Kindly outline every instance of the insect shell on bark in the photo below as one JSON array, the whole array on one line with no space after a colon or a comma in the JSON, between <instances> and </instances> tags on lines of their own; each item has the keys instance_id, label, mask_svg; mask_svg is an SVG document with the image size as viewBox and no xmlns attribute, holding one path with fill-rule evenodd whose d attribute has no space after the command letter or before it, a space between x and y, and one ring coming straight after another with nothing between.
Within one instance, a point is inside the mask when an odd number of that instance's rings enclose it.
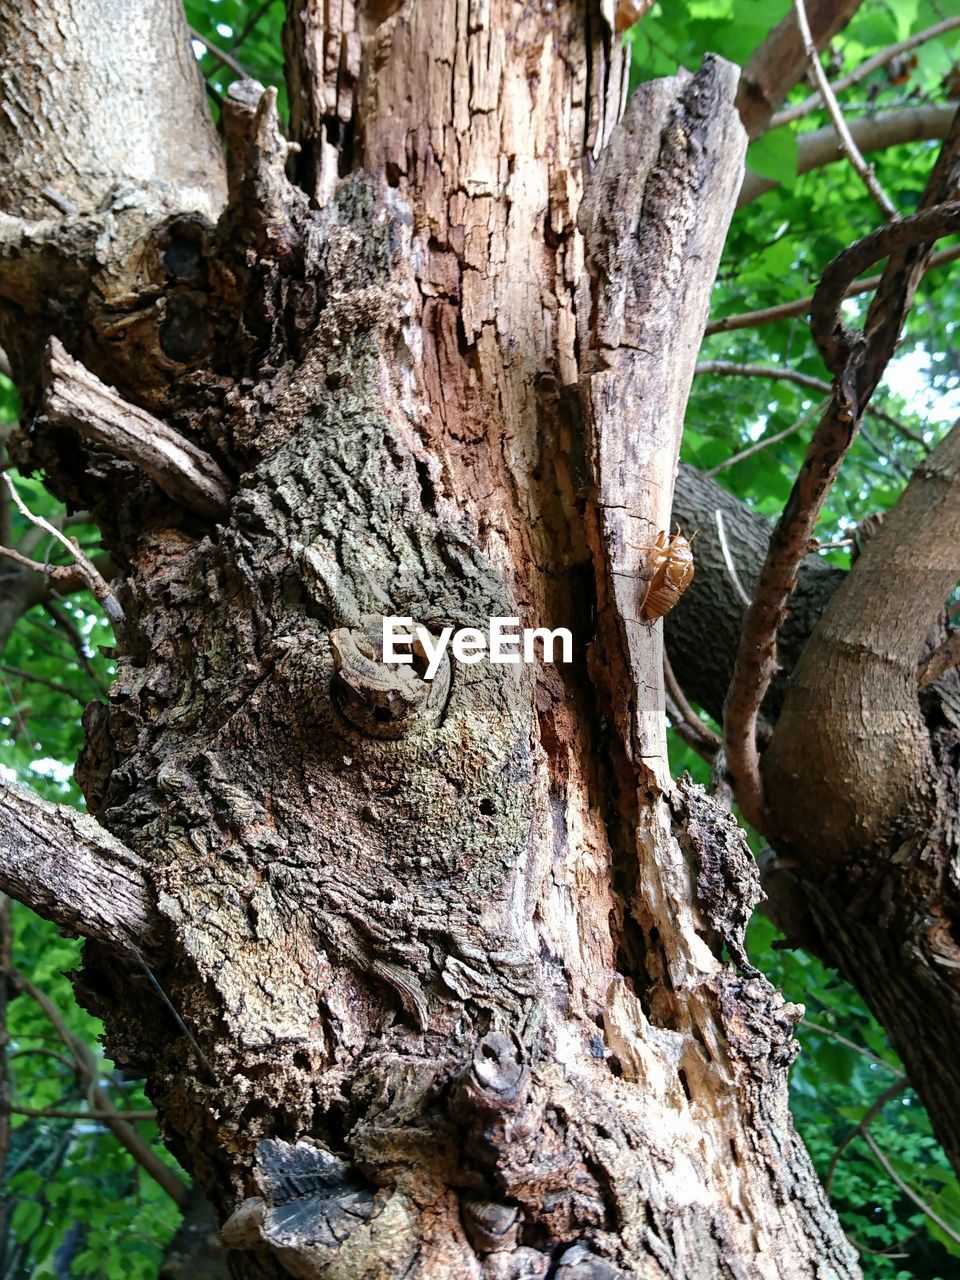
<instances>
[{"instance_id":1,"label":"insect shell on bark","mask_svg":"<svg viewBox=\"0 0 960 1280\"><path fill-rule=\"evenodd\" d=\"M679 529L671 536L665 531L659 532L655 545L638 548L648 554L651 574L639 606L640 621L653 623L672 609L693 578L695 569L690 541L680 533Z\"/></svg>"}]
</instances>

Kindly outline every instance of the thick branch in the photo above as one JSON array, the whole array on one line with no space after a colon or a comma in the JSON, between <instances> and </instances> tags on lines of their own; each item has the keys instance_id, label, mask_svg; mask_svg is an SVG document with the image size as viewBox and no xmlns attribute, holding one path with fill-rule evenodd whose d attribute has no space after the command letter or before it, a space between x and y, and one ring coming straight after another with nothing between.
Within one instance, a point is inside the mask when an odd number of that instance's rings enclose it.
<instances>
[{"instance_id":1,"label":"thick branch","mask_svg":"<svg viewBox=\"0 0 960 1280\"><path fill-rule=\"evenodd\" d=\"M929 736L917 696L917 672L926 637L960 575L960 431L956 427L920 465L902 497L866 543L858 561L826 609L793 674L773 738L762 763L767 806L774 828L819 865L864 852L905 824L925 831L931 819L933 765ZM796 791L802 780L802 804Z\"/></svg>"},{"instance_id":2,"label":"thick branch","mask_svg":"<svg viewBox=\"0 0 960 1280\"><path fill-rule=\"evenodd\" d=\"M125 950L131 938L140 946L147 946L156 933L157 923L142 862L137 855L107 833L94 819L67 806L51 804L25 788L11 782L0 791L0 891L6 892L61 928Z\"/></svg>"},{"instance_id":3,"label":"thick branch","mask_svg":"<svg viewBox=\"0 0 960 1280\"><path fill-rule=\"evenodd\" d=\"M861 152L878 151L906 143L946 137L955 114L954 107L937 105L905 108L858 119L850 124L850 134ZM826 127L802 135L798 138L797 173L801 175L846 158L841 139L834 127ZM739 195L737 207L742 208L778 186L777 182L748 171Z\"/></svg>"},{"instance_id":4,"label":"thick branch","mask_svg":"<svg viewBox=\"0 0 960 1280\"><path fill-rule=\"evenodd\" d=\"M49 187L81 213L92 212L118 184L153 189L155 201L214 214L223 200L223 159L205 102L201 77L191 48L180 0L155 0L150 4L118 4L111 0L65 0L54 7L39 0L0 0L0 71L4 108L0 116L0 167L6 177L0 195L0 210L38 219L50 214L50 204L42 189Z\"/></svg>"},{"instance_id":5,"label":"thick branch","mask_svg":"<svg viewBox=\"0 0 960 1280\"><path fill-rule=\"evenodd\" d=\"M43 404L48 420L72 427L84 440L104 446L140 467L169 497L207 516L223 516L227 508L229 480L209 455L165 423L127 401L69 356L60 342L54 337L48 347L49 377Z\"/></svg>"},{"instance_id":6,"label":"thick branch","mask_svg":"<svg viewBox=\"0 0 960 1280\"><path fill-rule=\"evenodd\" d=\"M807 58L794 13L790 12L786 16L756 50L743 68L736 103L750 139L755 138L765 132L775 111L782 105L791 89L802 79L807 69ZM859 8L863 0L811 0L806 9L816 49L823 49L831 38L844 28Z\"/></svg>"},{"instance_id":7,"label":"thick branch","mask_svg":"<svg viewBox=\"0 0 960 1280\"><path fill-rule=\"evenodd\" d=\"M849 331L843 322L841 305L851 280L883 258L960 230L960 202L949 202L923 211L894 225L880 228L842 253L829 265L815 294L811 310L811 330L827 367L835 374L840 373L862 337L858 331Z\"/></svg>"},{"instance_id":8,"label":"thick branch","mask_svg":"<svg viewBox=\"0 0 960 1280\"><path fill-rule=\"evenodd\" d=\"M890 284L889 265L866 321L874 326L864 336L848 333L839 318L839 306L849 281L888 254L892 260L912 246L923 245L960 225L960 204L947 204L923 211L911 218L885 226L845 252L828 267L814 300L812 328L828 366L835 374L833 395L807 450L806 458L773 534L753 602L745 617L735 672L724 710L726 761L737 798L748 820L761 829L766 829L756 736L757 715L776 668L776 641L800 563L808 551L821 507L858 429L861 416L891 353L913 290L904 285L897 291ZM885 322L889 312L896 317L895 326Z\"/></svg>"}]
</instances>

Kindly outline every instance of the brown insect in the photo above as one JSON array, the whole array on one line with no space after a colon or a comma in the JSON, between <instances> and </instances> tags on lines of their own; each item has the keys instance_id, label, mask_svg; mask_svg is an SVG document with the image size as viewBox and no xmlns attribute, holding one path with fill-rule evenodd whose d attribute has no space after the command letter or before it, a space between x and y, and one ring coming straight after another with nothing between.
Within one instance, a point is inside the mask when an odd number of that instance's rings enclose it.
<instances>
[{"instance_id":1,"label":"brown insect","mask_svg":"<svg viewBox=\"0 0 960 1280\"><path fill-rule=\"evenodd\" d=\"M681 534L678 526L676 534L670 535L665 531L660 532L654 545L635 549L649 553L652 573L639 607L639 614L641 621L652 623L672 609L693 578L695 569L690 540Z\"/></svg>"}]
</instances>

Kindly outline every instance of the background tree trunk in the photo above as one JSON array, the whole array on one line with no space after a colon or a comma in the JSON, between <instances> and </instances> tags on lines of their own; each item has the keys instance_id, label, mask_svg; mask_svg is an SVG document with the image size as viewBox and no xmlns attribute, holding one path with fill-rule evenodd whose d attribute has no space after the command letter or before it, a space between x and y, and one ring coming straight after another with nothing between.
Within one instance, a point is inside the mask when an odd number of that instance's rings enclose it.
<instances>
[{"instance_id":1,"label":"background tree trunk","mask_svg":"<svg viewBox=\"0 0 960 1280\"><path fill-rule=\"evenodd\" d=\"M608 5L411 2L340 9L342 26L324 27L331 6L291 4L287 32L294 124L308 197L289 183L273 93L239 83L224 106L228 196L221 213L217 164L201 199L190 177L210 149L200 123L180 173L141 175L119 156L116 176L138 184L136 200L107 184L63 192L76 211L36 221L34 182L10 185L0 268L7 345L33 427L19 445L22 463L44 464L57 493L94 511L121 572L118 676L107 707L91 706L80 776L92 812L126 850L77 832L80 866L120 863L139 916L89 926L82 994L106 1022L112 1057L145 1072L172 1148L216 1203L235 1276L379 1277L854 1276L859 1273L788 1118L785 1083L798 1015L745 960L742 932L757 894L756 870L737 827L694 786L672 787L665 761L660 629L638 622L644 546L667 522L683 410L744 153L733 68L710 60L698 75L646 86L622 115L627 71ZM435 681L378 662L380 621L405 614L434 631L504 616L575 631L572 667L447 664ZM111 118L52 56L31 53L62 114ZM190 68L171 58L152 127L172 137ZM36 28L8 23L4 92L28 92L33 72L17 73ZM43 151L8 129L0 160L37 167ZM57 143L86 172L87 129ZM198 474L230 490L228 511L193 483ZM63 835L63 817L41 806L33 829ZM85 368L43 349L52 333ZM80 5L70 50L83 53Z\"/></svg>"}]
</instances>

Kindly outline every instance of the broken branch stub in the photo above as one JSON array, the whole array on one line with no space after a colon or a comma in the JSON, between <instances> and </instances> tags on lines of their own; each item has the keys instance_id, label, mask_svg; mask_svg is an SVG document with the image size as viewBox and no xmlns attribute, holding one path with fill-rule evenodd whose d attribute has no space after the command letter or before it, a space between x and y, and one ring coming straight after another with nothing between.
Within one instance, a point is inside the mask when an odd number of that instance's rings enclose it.
<instances>
[{"instance_id":1,"label":"broken branch stub","mask_svg":"<svg viewBox=\"0 0 960 1280\"><path fill-rule=\"evenodd\" d=\"M68 354L58 339L51 338L48 348L48 377L43 407L48 421L72 428L86 442L104 446L139 467L173 500L205 516L223 518L228 508L230 482L217 463L206 452L164 422L127 401Z\"/></svg>"}]
</instances>

